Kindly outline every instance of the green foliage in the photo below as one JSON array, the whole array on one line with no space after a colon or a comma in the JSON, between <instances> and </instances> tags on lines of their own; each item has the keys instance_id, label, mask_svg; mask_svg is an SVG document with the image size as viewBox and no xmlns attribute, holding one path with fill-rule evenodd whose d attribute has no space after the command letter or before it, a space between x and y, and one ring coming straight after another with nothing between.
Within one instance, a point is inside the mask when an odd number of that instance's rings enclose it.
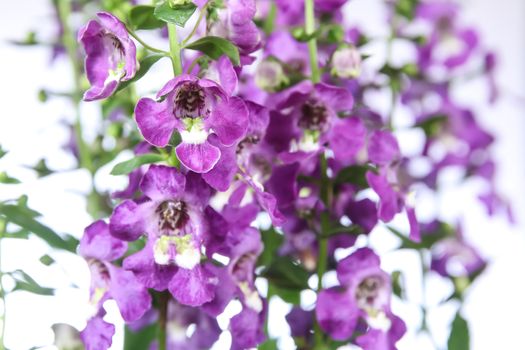
<instances>
[{"instance_id":1,"label":"green foliage","mask_svg":"<svg viewBox=\"0 0 525 350\"><path fill-rule=\"evenodd\" d=\"M125 330L124 345L123 350L148 350L151 343L155 338L158 328L156 324L152 324L136 332L132 331L126 325Z\"/></svg>"},{"instance_id":2,"label":"green foliage","mask_svg":"<svg viewBox=\"0 0 525 350\"><path fill-rule=\"evenodd\" d=\"M144 58L139 62L139 68L134 77L131 79L120 83L117 91L121 91L131 84L136 82L142 78L157 61L161 59L165 55L157 54L155 55L151 55Z\"/></svg>"},{"instance_id":3,"label":"green foliage","mask_svg":"<svg viewBox=\"0 0 525 350\"><path fill-rule=\"evenodd\" d=\"M275 256L271 264L264 269L261 274L262 276L267 278L270 283L280 289L295 290L300 292L301 291L308 288L308 279L310 275L302 266L293 261L290 257L282 256Z\"/></svg>"},{"instance_id":4,"label":"green foliage","mask_svg":"<svg viewBox=\"0 0 525 350\"><path fill-rule=\"evenodd\" d=\"M351 165L340 170L335 179L335 184L342 184L349 183L355 185L359 188L368 188L368 183L365 176L367 171L377 171L374 167L366 165Z\"/></svg>"},{"instance_id":5,"label":"green foliage","mask_svg":"<svg viewBox=\"0 0 525 350\"><path fill-rule=\"evenodd\" d=\"M278 233L273 227L267 230L261 232L261 237L264 247L263 251L259 257L257 264L259 266L269 266L277 255L277 250L281 245L284 239L283 234Z\"/></svg>"},{"instance_id":6,"label":"green foliage","mask_svg":"<svg viewBox=\"0 0 525 350\"><path fill-rule=\"evenodd\" d=\"M240 65L240 58L238 48L234 44L227 40L223 38L214 36L207 36L188 44L184 47L187 49L196 50L201 52L205 54L213 59L219 59L222 55L226 55L231 61L236 66Z\"/></svg>"},{"instance_id":7,"label":"green foliage","mask_svg":"<svg viewBox=\"0 0 525 350\"><path fill-rule=\"evenodd\" d=\"M10 176L4 171L3 171L1 172L0 173L0 183L5 184L19 184L20 182L19 180Z\"/></svg>"},{"instance_id":8,"label":"green foliage","mask_svg":"<svg viewBox=\"0 0 525 350\"><path fill-rule=\"evenodd\" d=\"M154 10L154 16L158 19L168 23L176 24L177 26L184 27L189 18L193 15L197 8L196 4L190 3L181 5L171 6L168 1L166 1L156 6Z\"/></svg>"},{"instance_id":9,"label":"green foliage","mask_svg":"<svg viewBox=\"0 0 525 350\"><path fill-rule=\"evenodd\" d=\"M0 204L0 215L4 216L8 222L14 223L22 228L27 230L45 241L52 247L72 252L75 252L78 242L74 237L67 235L63 238L47 226L44 225L35 219L35 212L28 208L21 205L4 204Z\"/></svg>"},{"instance_id":10,"label":"green foliage","mask_svg":"<svg viewBox=\"0 0 525 350\"><path fill-rule=\"evenodd\" d=\"M54 295L54 289L40 286L35 280L22 270L15 270L15 271L8 273L15 281L15 286L12 291L23 290L34 294L43 295Z\"/></svg>"},{"instance_id":11,"label":"green foliage","mask_svg":"<svg viewBox=\"0 0 525 350\"><path fill-rule=\"evenodd\" d=\"M416 9L419 2L419 0L398 0L395 4L395 13L410 20L414 18L415 12Z\"/></svg>"},{"instance_id":12,"label":"green foliage","mask_svg":"<svg viewBox=\"0 0 525 350\"><path fill-rule=\"evenodd\" d=\"M129 20L131 24L135 30L148 29L154 29L163 27L166 23L154 16L155 6L143 5L138 5L131 8L129 15Z\"/></svg>"},{"instance_id":13,"label":"green foliage","mask_svg":"<svg viewBox=\"0 0 525 350\"><path fill-rule=\"evenodd\" d=\"M468 325L466 320L462 318L458 311L453 321L451 326L451 330L448 341L448 350L470 350L470 339Z\"/></svg>"},{"instance_id":14,"label":"green foliage","mask_svg":"<svg viewBox=\"0 0 525 350\"><path fill-rule=\"evenodd\" d=\"M269 339L264 342L257 347L258 350L278 350L277 340L275 339Z\"/></svg>"},{"instance_id":15,"label":"green foliage","mask_svg":"<svg viewBox=\"0 0 525 350\"><path fill-rule=\"evenodd\" d=\"M50 256L46 254L41 257L40 258L39 260L43 265L48 266L49 266L55 263L55 260Z\"/></svg>"},{"instance_id":16,"label":"green foliage","mask_svg":"<svg viewBox=\"0 0 525 350\"><path fill-rule=\"evenodd\" d=\"M55 171L53 171L48 167L46 162L45 159L40 159L31 169L35 171L37 174L39 178L41 178L49 175L53 173Z\"/></svg>"},{"instance_id":17,"label":"green foliage","mask_svg":"<svg viewBox=\"0 0 525 350\"><path fill-rule=\"evenodd\" d=\"M111 175L125 175L130 173L134 170L143 165L147 164L156 163L165 160L165 156L158 154L149 153L151 154L147 154L139 155L129 160L116 164L111 171Z\"/></svg>"},{"instance_id":18,"label":"green foliage","mask_svg":"<svg viewBox=\"0 0 525 350\"><path fill-rule=\"evenodd\" d=\"M440 133L448 119L446 115L434 115L420 122L415 126L422 129L427 137L432 137Z\"/></svg>"}]
</instances>

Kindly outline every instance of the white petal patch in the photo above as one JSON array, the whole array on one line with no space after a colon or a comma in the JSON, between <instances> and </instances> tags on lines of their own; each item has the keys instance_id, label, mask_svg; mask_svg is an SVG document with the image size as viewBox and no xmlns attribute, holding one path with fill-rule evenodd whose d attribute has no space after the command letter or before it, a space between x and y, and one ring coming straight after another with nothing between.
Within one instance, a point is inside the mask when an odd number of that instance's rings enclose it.
<instances>
[{"instance_id":1,"label":"white petal patch","mask_svg":"<svg viewBox=\"0 0 525 350\"><path fill-rule=\"evenodd\" d=\"M175 263L180 267L186 269L193 269L196 265L200 263L201 254L199 250L193 247L187 247L180 252L178 251L175 257Z\"/></svg>"}]
</instances>

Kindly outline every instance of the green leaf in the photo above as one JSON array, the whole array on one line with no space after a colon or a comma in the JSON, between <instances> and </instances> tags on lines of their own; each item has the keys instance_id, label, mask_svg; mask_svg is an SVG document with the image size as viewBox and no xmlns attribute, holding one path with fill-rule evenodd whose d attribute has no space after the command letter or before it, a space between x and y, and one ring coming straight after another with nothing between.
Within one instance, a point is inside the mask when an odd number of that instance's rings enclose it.
<instances>
[{"instance_id":1,"label":"green leaf","mask_svg":"<svg viewBox=\"0 0 525 350\"><path fill-rule=\"evenodd\" d=\"M470 350L470 342L468 325L466 320L462 318L459 312L458 312L455 317L453 321L451 326L451 330L448 341L448 350Z\"/></svg>"},{"instance_id":2,"label":"green leaf","mask_svg":"<svg viewBox=\"0 0 525 350\"><path fill-rule=\"evenodd\" d=\"M258 350L278 350L277 341L276 339L269 339L264 342L257 347Z\"/></svg>"},{"instance_id":3,"label":"green leaf","mask_svg":"<svg viewBox=\"0 0 525 350\"><path fill-rule=\"evenodd\" d=\"M46 255L41 256L39 260L43 265L48 266L49 266L56 262L55 261L53 258L46 254Z\"/></svg>"},{"instance_id":4,"label":"green leaf","mask_svg":"<svg viewBox=\"0 0 525 350\"><path fill-rule=\"evenodd\" d=\"M299 289L294 289L282 288L275 285L271 283L271 286L273 295L280 297L283 301L296 305L300 305L300 296L301 290Z\"/></svg>"},{"instance_id":5,"label":"green leaf","mask_svg":"<svg viewBox=\"0 0 525 350\"><path fill-rule=\"evenodd\" d=\"M264 277L268 279L270 283L278 288L284 289L299 290L308 289L308 283L309 273L301 266L295 263L288 257L282 256L274 257L272 264L265 269L261 274Z\"/></svg>"},{"instance_id":6,"label":"green leaf","mask_svg":"<svg viewBox=\"0 0 525 350\"><path fill-rule=\"evenodd\" d=\"M111 171L111 175L123 175L128 174L142 165L159 162L165 160L165 157L159 154L143 154L129 160L116 164Z\"/></svg>"},{"instance_id":7,"label":"green leaf","mask_svg":"<svg viewBox=\"0 0 525 350\"><path fill-rule=\"evenodd\" d=\"M26 208L13 205L3 204L5 205L0 205L0 214L4 215L8 221L17 225L31 232L45 241L52 247L66 250L75 253L78 242L75 238L69 235L63 238L53 231L53 230L37 221Z\"/></svg>"},{"instance_id":8,"label":"green leaf","mask_svg":"<svg viewBox=\"0 0 525 350\"><path fill-rule=\"evenodd\" d=\"M284 239L283 235L278 233L273 227L268 230L261 231L261 237L264 247L263 251L259 257L257 264L257 266L269 266L272 262L272 261L277 255L277 250L281 245Z\"/></svg>"},{"instance_id":9,"label":"green leaf","mask_svg":"<svg viewBox=\"0 0 525 350\"><path fill-rule=\"evenodd\" d=\"M392 272L391 276L392 282L392 290L395 295L402 299L404 298L404 288L403 290L404 280L403 273L397 270Z\"/></svg>"},{"instance_id":10,"label":"green leaf","mask_svg":"<svg viewBox=\"0 0 525 350\"><path fill-rule=\"evenodd\" d=\"M37 173L38 177L41 178L49 175L53 173L53 172L47 165L45 159L40 159L37 164L29 168L33 170Z\"/></svg>"},{"instance_id":11,"label":"green leaf","mask_svg":"<svg viewBox=\"0 0 525 350\"><path fill-rule=\"evenodd\" d=\"M233 64L237 66L240 65L240 58L238 48L234 44L227 40L223 38L214 36L206 36L185 46L188 49L200 51L215 60L219 58L223 55L229 57Z\"/></svg>"},{"instance_id":12,"label":"green leaf","mask_svg":"<svg viewBox=\"0 0 525 350\"><path fill-rule=\"evenodd\" d=\"M197 8L195 4L191 3L183 5L179 5L171 7L167 0L161 4L157 5L154 11L154 16L158 19L168 23L172 23L178 25L176 26L184 27L189 18L193 15Z\"/></svg>"},{"instance_id":13,"label":"green leaf","mask_svg":"<svg viewBox=\"0 0 525 350\"><path fill-rule=\"evenodd\" d=\"M149 70L155 63L163 57L166 57L163 55L159 54L157 55L151 55L146 57L139 62L140 66L137 72L133 78L129 80L121 82L118 87L117 91L121 91L122 90L132 83L134 83L142 78Z\"/></svg>"},{"instance_id":14,"label":"green leaf","mask_svg":"<svg viewBox=\"0 0 525 350\"><path fill-rule=\"evenodd\" d=\"M132 331L126 325L124 336L124 343L123 350L148 350L152 341L154 340L157 332L157 324L153 324L144 328L143 328L137 332Z\"/></svg>"},{"instance_id":15,"label":"green leaf","mask_svg":"<svg viewBox=\"0 0 525 350\"><path fill-rule=\"evenodd\" d=\"M438 134L443 128L448 119L447 115L436 115L428 118L415 125L417 127L422 128L428 138Z\"/></svg>"},{"instance_id":16,"label":"green leaf","mask_svg":"<svg viewBox=\"0 0 525 350\"><path fill-rule=\"evenodd\" d=\"M155 6L143 5L138 5L131 8L130 12L129 17L130 22L135 30L148 29L154 29L163 27L165 24L165 22L160 20L154 16Z\"/></svg>"},{"instance_id":17,"label":"green leaf","mask_svg":"<svg viewBox=\"0 0 525 350\"><path fill-rule=\"evenodd\" d=\"M3 171L1 172L0 173L0 183L7 184L19 184L20 182L19 180L10 176L4 171Z\"/></svg>"},{"instance_id":18,"label":"green leaf","mask_svg":"<svg viewBox=\"0 0 525 350\"><path fill-rule=\"evenodd\" d=\"M15 280L15 286L12 291L21 290L30 292L34 294L45 295L54 295L54 289L40 286L35 280L22 270L17 270L8 274Z\"/></svg>"},{"instance_id":19,"label":"green leaf","mask_svg":"<svg viewBox=\"0 0 525 350\"><path fill-rule=\"evenodd\" d=\"M411 240L405 235L396 229L390 226L386 226L389 231L391 232L400 239L402 243L399 249L422 249L423 247L424 246Z\"/></svg>"},{"instance_id":20,"label":"green leaf","mask_svg":"<svg viewBox=\"0 0 525 350\"><path fill-rule=\"evenodd\" d=\"M0 158L4 157L8 152L2 148L1 144L0 146Z\"/></svg>"},{"instance_id":21,"label":"green leaf","mask_svg":"<svg viewBox=\"0 0 525 350\"><path fill-rule=\"evenodd\" d=\"M375 171L374 167L366 165L353 165L344 168L340 170L335 179L335 183L338 184L350 183L359 187L360 188L368 188L368 183L366 179L366 171Z\"/></svg>"}]
</instances>

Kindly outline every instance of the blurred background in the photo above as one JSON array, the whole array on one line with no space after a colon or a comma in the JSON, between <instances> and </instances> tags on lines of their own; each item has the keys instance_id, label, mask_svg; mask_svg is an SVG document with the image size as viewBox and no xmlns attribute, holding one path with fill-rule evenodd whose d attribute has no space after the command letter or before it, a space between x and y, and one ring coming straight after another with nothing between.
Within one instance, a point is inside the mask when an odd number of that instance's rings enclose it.
<instances>
[{"instance_id":1,"label":"blurred background","mask_svg":"<svg viewBox=\"0 0 525 350\"><path fill-rule=\"evenodd\" d=\"M471 183L459 189L453 188L443 193L438 210L452 221L460 214L464 216L462 223L466 237L489 261L488 268L471 289L464 310L471 331L471 348L477 350L522 348L523 316L525 312L525 156L525 9L525 0L463 0L463 21L479 29L484 46L498 53L497 81L502 90L502 97L494 106L480 110L475 108L477 99L481 101L483 88L474 83L457 92L458 98L476 110L483 125L496 136L494 153L497 164L497 185L501 193L511 201L517 223L511 226L504 217L489 218L475 197L476 183ZM75 159L62 148L69 140L69 131L64 125L64 120L74 120L69 101L54 98L44 104L39 101L38 94L43 87L58 91L67 91L72 84L71 69L63 56L52 63L50 49L38 46L24 47L12 45L10 41L23 39L30 30L37 31L42 38L52 37L57 31L53 10L48 1L32 0L21 2L2 0L0 5L0 98L2 109L0 116L0 145L10 152L0 160L0 169L21 180L23 184L0 187L0 200L29 194L29 206L43 214L43 222L58 232L67 232L79 238L91 219L85 210L85 198L90 186L90 175L84 171L68 171L75 166ZM51 325L55 323L68 323L81 330L91 312L88 302L89 272L84 260L71 254L53 252L37 238L28 240L3 240L0 253L1 269L7 271L21 269L33 276L41 285L57 287L56 296L39 296L24 292L11 293L6 297L7 313L5 344L10 350L23 350L35 347L54 349ZM410 300L419 301L424 297L429 304L438 304L443 291L450 287L437 280L428 282L430 286L424 294L419 286L418 273L413 267L414 257L404 252L389 253L396 243L383 238L379 229L371 235L372 244L384 255L383 267L388 271L403 270L413 285L407 286ZM376 0L351 0L345 10L349 21L354 21L371 30L381 27L384 15ZM409 325L409 332L399 344L400 349L434 349L432 342L426 336L418 336L410 326L418 323L421 316L418 308L398 302L393 307ZM430 325L439 346L444 349L449 330L448 325L458 307L450 305L432 312ZM123 155L97 174L96 185L101 191L113 191L124 187L127 179L109 175L112 165L127 158ZM283 305L272 316L270 334L283 337L280 343L282 349L293 348L283 318L289 308ZM81 113L87 139L94 137L100 119L95 105L83 104ZM45 158L50 168L64 171L39 179L28 167ZM49 253L58 263L44 268L38 258ZM122 324L115 306L109 305L109 316L112 321ZM122 330L118 328L113 349L122 348ZM169 61L157 66L158 74L169 68ZM226 335L215 348L228 348ZM4 283L7 289L12 281L5 277ZM280 305L277 299L271 303Z\"/></svg>"}]
</instances>

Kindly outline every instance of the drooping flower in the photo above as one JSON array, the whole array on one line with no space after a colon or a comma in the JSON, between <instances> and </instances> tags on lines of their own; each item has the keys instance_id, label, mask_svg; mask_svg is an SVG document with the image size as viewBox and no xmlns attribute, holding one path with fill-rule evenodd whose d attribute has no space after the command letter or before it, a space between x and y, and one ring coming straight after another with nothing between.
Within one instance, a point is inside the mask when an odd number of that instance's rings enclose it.
<instances>
[{"instance_id":1,"label":"drooping flower","mask_svg":"<svg viewBox=\"0 0 525 350\"><path fill-rule=\"evenodd\" d=\"M126 81L131 79L135 74L137 69L136 52L136 48L134 42L130 39L125 26L118 18L111 14L106 12L97 13L98 20L92 20L78 32L78 41L82 43L87 55L85 62L85 68L91 87L84 95L84 100L91 101L106 98L113 94L121 81Z\"/></svg>"},{"instance_id":2,"label":"drooping flower","mask_svg":"<svg viewBox=\"0 0 525 350\"><path fill-rule=\"evenodd\" d=\"M219 161L221 154L219 147L213 145L207 140L211 133L216 134L221 145L230 146L243 137L246 130L248 114L245 104L240 98L230 97L216 82L206 79L201 79L188 75L180 75L167 83L157 94L158 102L147 97L139 100L135 109L136 120L141 133L148 142L159 147L166 147L175 129L180 133L182 141L176 148L176 154L183 165L194 172L205 173L211 170Z\"/></svg>"},{"instance_id":3,"label":"drooping flower","mask_svg":"<svg viewBox=\"0 0 525 350\"><path fill-rule=\"evenodd\" d=\"M88 323L85 330L81 333L81 337L88 349L107 349L111 344L111 338L114 332L114 326L102 320L104 314L102 307L105 300L115 299L123 318L127 322L135 321L142 317L151 307L151 297L146 288L137 279L133 273L111 263L122 257L128 248L126 243L111 236L107 224L103 221L99 220L87 227L80 242L79 253L87 260L91 273L91 285L90 289L91 303L98 309L97 313Z\"/></svg>"}]
</instances>

